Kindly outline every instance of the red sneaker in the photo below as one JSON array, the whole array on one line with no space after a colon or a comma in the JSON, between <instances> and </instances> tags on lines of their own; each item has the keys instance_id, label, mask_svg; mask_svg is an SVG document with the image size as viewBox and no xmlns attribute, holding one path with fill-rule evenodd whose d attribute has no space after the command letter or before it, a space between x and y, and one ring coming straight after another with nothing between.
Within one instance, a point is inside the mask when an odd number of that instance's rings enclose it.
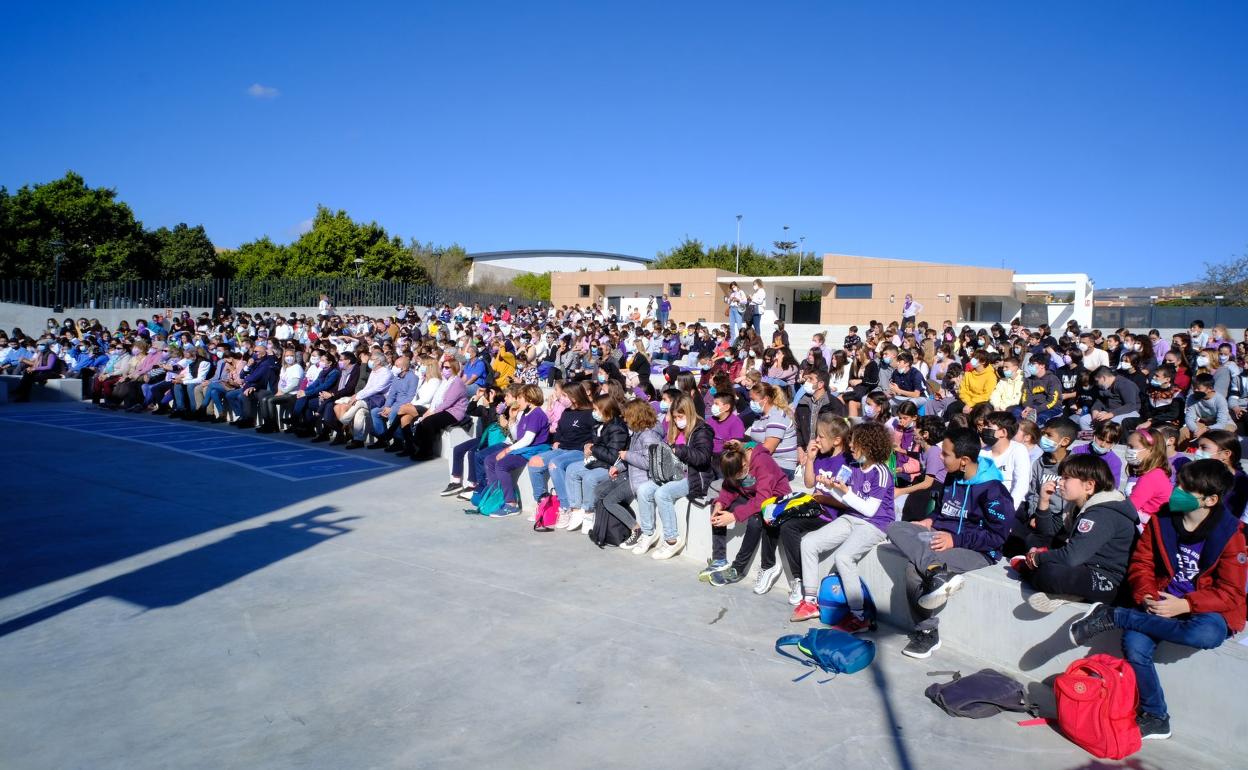
<instances>
[{"instance_id":1,"label":"red sneaker","mask_svg":"<svg viewBox=\"0 0 1248 770\"><path fill-rule=\"evenodd\" d=\"M790 618L790 622L800 622L820 617L820 613L818 605L810 600L804 598L795 608Z\"/></svg>"},{"instance_id":2,"label":"red sneaker","mask_svg":"<svg viewBox=\"0 0 1248 770\"><path fill-rule=\"evenodd\" d=\"M870 630L873 630L872 624L864 619L859 619L851 613L833 627L834 628L851 634L855 634Z\"/></svg>"},{"instance_id":3,"label":"red sneaker","mask_svg":"<svg viewBox=\"0 0 1248 770\"><path fill-rule=\"evenodd\" d=\"M1009 559L1009 566L1017 573L1021 574L1029 570L1026 564L1026 555L1017 555Z\"/></svg>"}]
</instances>

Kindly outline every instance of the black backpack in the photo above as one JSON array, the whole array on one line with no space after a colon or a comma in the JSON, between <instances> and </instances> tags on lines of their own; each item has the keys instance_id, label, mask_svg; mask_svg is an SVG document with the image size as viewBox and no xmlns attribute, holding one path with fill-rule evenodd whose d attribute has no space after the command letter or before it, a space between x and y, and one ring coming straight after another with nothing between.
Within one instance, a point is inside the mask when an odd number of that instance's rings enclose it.
<instances>
[{"instance_id":1,"label":"black backpack","mask_svg":"<svg viewBox=\"0 0 1248 770\"><path fill-rule=\"evenodd\" d=\"M978 719L993 716L1003 711L1026 712L1030 709L1026 702L1023 687L1018 681L992 669L985 669L965 677L955 674L954 679L947 683L930 685L925 692L926 696L950 715Z\"/></svg>"},{"instance_id":2,"label":"black backpack","mask_svg":"<svg viewBox=\"0 0 1248 770\"><path fill-rule=\"evenodd\" d=\"M601 548L609 546L618 546L627 540L632 533L629 527L622 521L607 510L600 498L594 505L594 523L589 536L590 540Z\"/></svg>"}]
</instances>

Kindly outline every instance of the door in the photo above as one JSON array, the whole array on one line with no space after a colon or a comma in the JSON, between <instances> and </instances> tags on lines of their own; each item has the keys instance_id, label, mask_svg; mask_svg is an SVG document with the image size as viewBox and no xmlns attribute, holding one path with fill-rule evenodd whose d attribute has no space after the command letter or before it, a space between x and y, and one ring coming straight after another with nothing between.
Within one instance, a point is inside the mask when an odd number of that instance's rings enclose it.
<instances>
[{"instance_id":1,"label":"door","mask_svg":"<svg viewBox=\"0 0 1248 770\"><path fill-rule=\"evenodd\" d=\"M820 324L821 292L817 290L794 290L793 309L793 324Z\"/></svg>"}]
</instances>

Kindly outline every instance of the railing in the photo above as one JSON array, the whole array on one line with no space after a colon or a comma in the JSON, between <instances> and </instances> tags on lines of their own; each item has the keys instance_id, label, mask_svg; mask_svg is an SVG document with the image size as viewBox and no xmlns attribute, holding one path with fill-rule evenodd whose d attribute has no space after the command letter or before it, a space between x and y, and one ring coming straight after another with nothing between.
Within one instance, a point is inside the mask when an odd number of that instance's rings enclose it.
<instances>
[{"instance_id":1,"label":"railing","mask_svg":"<svg viewBox=\"0 0 1248 770\"><path fill-rule=\"evenodd\" d=\"M1207 329L1219 323L1233 329L1248 328L1248 307L1222 305L1211 302L1207 304L1193 305L1129 304L1121 306L1094 306L1093 311L1093 327L1104 330L1126 328L1134 330L1161 329L1187 329L1193 321L1201 320Z\"/></svg>"},{"instance_id":2,"label":"railing","mask_svg":"<svg viewBox=\"0 0 1248 770\"><path fill-rule=\"evenodd\" d=\"M464 289L437 287L427 284L347 278L303 278L299 279L203 279L176 281L146 280L99 282L67 281L57 283L18 279L0 279L0 301L51 308L58 306L68 309L115 309L212 308L220 297L232 308L308 307L317 305L322 293L327 294L336 307L378 306L456 304L512 304L533 302L522 298L482 293Z\"/></svg>"}]
</instances>

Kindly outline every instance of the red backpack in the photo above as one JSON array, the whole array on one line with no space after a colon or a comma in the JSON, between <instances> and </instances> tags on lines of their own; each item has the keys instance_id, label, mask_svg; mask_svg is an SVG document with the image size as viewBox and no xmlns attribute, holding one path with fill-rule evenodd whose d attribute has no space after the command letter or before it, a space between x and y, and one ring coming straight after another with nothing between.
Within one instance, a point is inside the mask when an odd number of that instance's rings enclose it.
<instances>
[{"instance_id":1,"label":"red backpack","mask_svg":"<svg viewBox=\"0 0 1248 770\"><path fill-rule=\"evenodd\" d=\"M1136 720L1138 695L1134 670L1123 660L1106 654L1097 654L1072 662L1054 682L1058 729L1073 742L1097 758L1123 759L1141 748L1141 735Z\"/></svg>"},{"instance_id":2,"label":"red backpack","mask_svg":"<svg viewBox=\"0 0 1248 770\"><path fill-rule=\"evenodd\" d=\"M557 521L560 507L559 499L554 492L541 495L538 501L533 527L534 531L544 532L552 531Z\"/></svg>"}]
</instances>

